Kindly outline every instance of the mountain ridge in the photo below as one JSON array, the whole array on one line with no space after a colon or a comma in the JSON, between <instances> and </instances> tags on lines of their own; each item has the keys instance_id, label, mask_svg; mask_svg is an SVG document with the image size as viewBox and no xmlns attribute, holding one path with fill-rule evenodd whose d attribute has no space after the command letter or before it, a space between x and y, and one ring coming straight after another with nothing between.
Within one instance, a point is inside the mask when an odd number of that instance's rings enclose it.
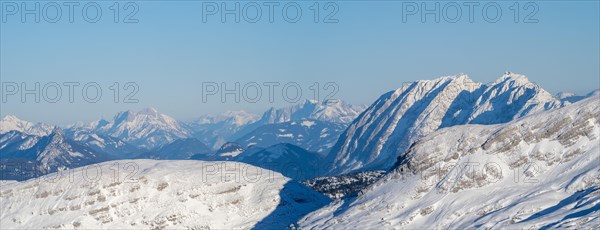
<instances>
[{"instance_id":1,"label":"mountain ridge","mask_svg":"<svg viewBox=\"0 0 600 230\"><path fill-rule=\"evenodd\" d=\"M362 170L385 170L392 166L396 156L406 150L412 143L438 129L451 126L471 123L480 124L492 124L503 123L533 113L566 105L540 87L528 81L524 75L507 73L490 85L475 82L466 75L446 76L431 80L422 80L405 85L400 88L384 94L370 106L347 128L331 151L327 159L331 164L332 169L329 175L334 175L354 172Z\"/></svg>"},{"instance_id":2,"label":"mountain ridge","mask_svg":"<svg viewBox=\"0 0 600 230\"><path fill-rule=\"evenodd\" d=\"M384 177L360 192L358 197L337 201L304 217L299 223L299 228L388 228L392 226L407 228L451 228L464 229L477 228L496 229L515 228L519 229L574 228L597 228L600 187L600 141L600 98L589 98L562 108L532 114L507 123L490 125L468 124L440 129L419 140L403 155L398 157L397 163Z\"/></svg>"}]
</instances>

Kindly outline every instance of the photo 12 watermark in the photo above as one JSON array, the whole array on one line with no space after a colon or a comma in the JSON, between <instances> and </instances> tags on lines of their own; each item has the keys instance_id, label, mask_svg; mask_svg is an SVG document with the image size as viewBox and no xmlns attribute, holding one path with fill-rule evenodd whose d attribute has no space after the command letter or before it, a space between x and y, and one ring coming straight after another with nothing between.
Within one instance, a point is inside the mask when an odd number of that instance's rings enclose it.
<instances>
[{"instance_id":1,"label":"photo 12 watermark","mask_svg":"<svg viewBox=\"0 0 600 230\"><path fill-rule=\"evenodd\" d=\"M340 10L340 6L336 2L306 1L268 1L264 2L254 1L229 1L213 2L207 1L202 3L201 9L202 23L210 23L214 22L225 23L258 23L262 22L271 23L279 22L292 23L296 23L305 21L316 23L339 23L338 14Z\"/></svg>"},{"instance_id":2,"label":"photo 12 watermark","mask_svg":"<svg viewBox=\"0 0 600 230\"><path fill-rule=\"evenodd\" d=\"M102 84L98 82L7 82L0 82L0 101L3 103L13 102L26 103L58 103L62 102L73 103L78 102L97 103L104 99L112 101L114 103L139 103L137 96L140 90L139 85L135 82L115 82L108 84Z\"/></svg>"},{"instance_id":3,"label":"photo 12 watermark","mask_svg":"<svg viewBox=\"0 0 600 230\"><path fill-rule=\"evenodd\" d=\"M78 22L91 23L106 22L121 23L139 23L138 14L140 10L140 6L135 2L115 1L54 1L1 1L0 5L1 23L74 23Z\"/></svg>"},{"instance_id":4,"label":"photo 12 watermark","mask_svg":"<svg viewBox=\"0 0 600 230\"><path fill-rule=\"evenodd\" d=\"M426 23L457 23L462 22L473 23L477 22L496 23L504 20L516 23L539 23L538 15L540 8L536 2L512 1L483 2L475 1L403 1L401 4L401 13L402 23L411 23L415 22Z\"/></svg>"},{"instance_id":5,"label":"photo 12 watermark","mask_svg":"<svg viewBox=\"0 0 600 230\"><path fill-rule=\"evenodd\" d=\"M202 103L206 103L211 99L218 100L222 103L234 102L239 104L242 100L247 103L256 103L266 101L270 103L274 103L276 98L280 98L284 101L290 103L296 103L304 99L319 101L326 101L335 102L335 97L339 90L339 85L334 82L328 82L322 83L318 82L314 82L308 85L304 85L297 82L234 82L230 83L224 82L202 82L201 92L202 94Z\"/></svg>"}]
</instances>

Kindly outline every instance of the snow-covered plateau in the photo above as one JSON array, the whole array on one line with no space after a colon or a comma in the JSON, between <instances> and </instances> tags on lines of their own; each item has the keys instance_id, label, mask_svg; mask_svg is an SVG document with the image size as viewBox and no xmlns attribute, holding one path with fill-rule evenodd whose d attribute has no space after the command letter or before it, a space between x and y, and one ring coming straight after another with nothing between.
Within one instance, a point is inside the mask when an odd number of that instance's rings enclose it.
<instances>
[{"instance_id":1,"label":"snow-covered plateau","mask_svg":"<svg viewBox=\"0 0 600 230\"><path fill-rule=\"evenodd\" d=\"M47 175L43 177L20 182L12 182L2 183L0 194L0 220L2 229L40 229L44 228L77 229L159 229L165 228L194 229L247 229L253 227L259 228L280 229L285 228L307 213L327 204L329 199L301 184L293 181L275 172L241 163L227 162L132 160L125 161L112 161Z\"/></svg>"}]
</instances>

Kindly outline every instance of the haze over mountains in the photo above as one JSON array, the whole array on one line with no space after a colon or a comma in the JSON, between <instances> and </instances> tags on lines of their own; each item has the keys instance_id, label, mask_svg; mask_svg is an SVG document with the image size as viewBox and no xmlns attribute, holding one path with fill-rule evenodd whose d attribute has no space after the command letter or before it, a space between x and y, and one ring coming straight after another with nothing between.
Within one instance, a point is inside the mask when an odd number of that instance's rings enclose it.
<instances>
[{"instance_id":1,"label":"haze over mountains","mask_svg":"<svg viewBox=\"0 0 600 230\"><path fill-rule=\"evenodd\" d=\"M520 74L507 73L493 83L486 85L472 81L465 75L449 76L431 80L423 80L404 85L400 88L383 95L369 107L352 105L339 100L328 100L321 102L309 100L294 106L279 109L271 108L261 116L242 111L232 111L219 115L204 115L192 122L183 122L150 108L139 111L127 111L118 113L110 120L101 119L87 124L77 124L65 128L63 135L65 140L96 155L111 159L149 158L154 159L196 159L201 160L230 159L252 148L247 154L252 154L258 149L266 149L282 143L292 144L308 151L307 159L318 159L322 164L317 167L331 170L320 170L319 175L338 175L369 170L387 170L394 164L397 156L407 150L410 145L421 138L441 128L465 124L498 124L541 111L562 107L578 100L597 95L597 90L583 97L563 92L556 98ZM40 137L52 134L53 125L23 121L12 115L2 117L0 130L3 136L10 130L21 132L12 136L28 135L18 142L28 139L29 146L21 145L19 151L34 145ZM7 143L15 137L6 136L4 145L0 148L5 152L13 152L18 144ZM227 142L237 145L235 152L217 152ZM49 168L71 167L71 162L64 162L64 165ZM30 156L28 162L34 159Z\"/></svg>"},{"instance_id":2,"label":"haze over mountains","mask_svg":"<svg viewBox=\"0 0 600 230\"><path fill-rule=\"evenodd\" d=\"M258 120L259 116L255 114L244 111L229 111L218 115L204 115L195 121L190 123L191 128L193 131L193 136L199 139L214 149L220 148L233 135L245 126Z\"/></svg>"},{"instance_id":3,"label":"haze over mountains","mask_svg":"<svg viewBox=\"0 0 600 230\"><path fill-rule=\"evenodd\" d=\"M554 96L519 74L507 73L491 84L476 83L463 74L413 82L384 94L368 107L351 105L341 101L307 101L291 107L268 110L261 116L239 111L214 116L207 115L190 122L179 121L154 109L121 112L111 119L61 128L45 124L23 121L13 116L5 116L0 123L0 170L3 179L23 181L3 183L0 192L0 220L13 228L53 227L60 228L262 228L276 226L280 228L528 228L600 228L600 95L598 90L584 96L564 93ZM113 163L138 165L135 175L140 181L130 184L103 178L94 182L64 178L50 184L32 178L47 174L46 178L55 178L76 167L91 166L109 169ZM257 176L258 171L274 176L274 180L242 181L237 175ZM314 189L336 200L331 200L301 184L298 180ZM119 172L119 177L128 177L127 172ZM83 172L87 167L73 170Z\"/></svg>"},{"instance_id":4,"label":"haze over mountains","mask_svg":"<svg viewBox=\"0 0 600 230\"><path fill-rule=\"evenodd\" d=\"M72 145L92 156L102 156L100 161L89 160L79 160L80 163L59 160L47 170L37 167L23 177L19 177L14 173L23 171L12 166L3 170L14 172L5 174L3 179L25 179L55 171L61 168L70 168L109 159L129 159L136 158L181 160L193 158L197 160L206 160L227 159L214 153L228 141L239 144L242 152L249 148L260 149L283 143L298 145L303 152L318 152L321 158L327 153L352 118L358 115L362 106L349 105L341 101L316 102L308 100L300 104L286 108L276 109L272 108L265 112L261 118L256 115L242 111L228 112L217 116L205 115L191 122L183 122L150 108L139 111L126 111L118 113L110 120L100 119L87 124L78 123L67 127L63 130L59 128L61 139L56 141L63 145ZM10 115L2 118L0 137L4 143L0 147L3 152L2 160L24 162L31 164L45 164L39 159L29 155L25 156L22 152L36 145L37 149L42 149L45 142L36 143L43 137L52 134L54 126L42 123L34 124ZM66 149L51 156L58 159L71 154ZM20 142L28 142L28 146ZM19 139L14 136L24 136Z\"/></svg>"}]
</instances>

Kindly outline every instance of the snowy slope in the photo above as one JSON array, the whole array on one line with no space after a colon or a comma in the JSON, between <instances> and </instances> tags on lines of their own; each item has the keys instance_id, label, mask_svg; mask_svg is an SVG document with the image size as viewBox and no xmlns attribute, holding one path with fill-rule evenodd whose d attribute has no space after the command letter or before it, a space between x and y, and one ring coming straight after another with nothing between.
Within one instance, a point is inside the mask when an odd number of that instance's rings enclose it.
<instances>
[{"instance_id":1,"label":"snowy slope","mask_svg":"<svg viewBox=\"0 0 600 230\"><path fill-rule=\"evenodd\" d=\"M518 229L561 228L598 229L600 224L600 98L596 97L584 100L561 109L534 114L505 124L495 125L465 125L442 129L428 136L412 146L406 154L399 157L393 171L361 193L357 198L337 202L310 214L299 222L302 227L319 229L328 227L343 228L406 228L410 229L429 228L469 229L473 228Z\"/></svg>"},{"instance_id":2,"label":"snowy slope","mask_svg":"<svg viewBox=\"0 0 600 230\"><path fill-rule=\"evenodd\" d=\"M18 131L30 135L45 136L51 133L51 132L54 127L50 125L43 123L34 123L27 121L22 120L13 115L8 115L0 119L0 134L8 132L12 130Z\"/></svg>"},{"instance_id":3,"label":"snowy slope","mask_svg":"<svg viewBox=\"0 0 600 230\"><path fill-rule=\"evenodd\" d=\"M326 204L329 200L316 192L277 173L241 163L221 162L136 160L132 161L114 161L77 169L71 172L73 176L53 174L41 179L3 185L0 194L0 229L39 229L43 228L86 229L159 229L168 228L191 229L248 229L252 227L278 229L285 228L305 214ZM220 169L227 167L227 174ZM82 176L87 172L88 177Z\"/></svg>"},{"instance_id":4,"label":"snowy slope","mask_svg":"<svg viewBox=\"0 0 600 230\"><path fill-rule=\"evenodd\" d=\"M507 73L495 82L489 85L474 82L465 75L443 77L433 80L423 80L408 84L399 89L384 94L353 122L341 136L328 157L328 162L333 162L330 174L334 175L363 170L370 170L389 169L393 164L395 158L402 153L414 142L440 128L463 124L495 124L507 122L526 115L545 110L562 106L562 102L536 85L528 81L525 76L512 73Z\"/></svg>"},{"instance_id":5,"label":"snowy slope","mask_svg":"<svg viewBox=\"0 0 600 230\"><path fill-rule=\"evenodd\" d=\"M343 124L317 120L307 119L301 119L297 121L291 121L280 123L263 125L234 142L246 147L253 146L266 147L281 143L288 143L296 145L313 152L328 153L336 142L340 134L345 130L346 126Z\"/></svg>"},{"instance_id":6,"label":"snowy slope","mask_svg":"<svg viewBox=\"0 0 600 230\"><path fill-rule=\"evenodd\" d=\"M148 108L137 112L131 111L127 111L119 113L110 121L105 121L101 120L89 125L93 127L93 132L118 138L128 143L140 148L150 149L158 147L171 142L177 139L191 137L191 133L187 125L167 115L163 114L152 108Z\"/></svg>"}]
</instances>

